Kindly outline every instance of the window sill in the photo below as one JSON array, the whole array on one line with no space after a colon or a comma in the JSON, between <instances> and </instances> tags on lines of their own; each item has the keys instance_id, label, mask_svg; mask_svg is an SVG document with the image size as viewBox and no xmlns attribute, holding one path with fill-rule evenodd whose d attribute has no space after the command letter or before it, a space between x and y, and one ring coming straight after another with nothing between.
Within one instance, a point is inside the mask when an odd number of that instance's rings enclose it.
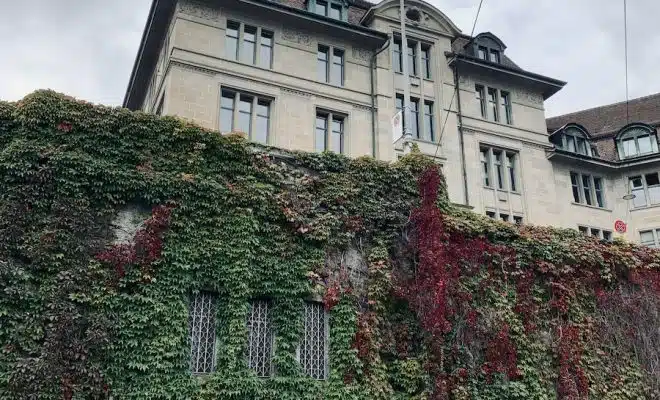
<instances>
[{"instance_id":1,"label":"window sill","mask_svg":"<svg viewBox=\"0 0 660 400\"><path fill-rule=\"evenodd\" d=\"M433 145L438 145L438 143L437 141L433 141L426 139L412 137L412 141L415 142L425 143Z\"/></svg>"},{"instance_id":2,"label":"window sill","mask_svg":"<svg viewBox=\"0 0 660 400\"><path fill-rule=\"evenodd\" d=\"M573 202L570 203L573 205L588 208L596 210L598 210L612 213L612 209L601 207L593 206L585 204Z\"/></svg>"},{"instance_id":3,"label":"window sill","mask_svg":"<svg viewBox=\"0 0 660 400\"><path fill-rule=\"evenodd\" d=\"M495 121L484 117L480 115L479 114L479 119L483 120L483 121L491 123L502 126L515 128L515 126L513 123L509 124L498 121Z\"/></svg>"},{"instance_id":4,"label":"window sill","mask_svg":"<svg viewBox=\"0 0 660 400\"><path fill-rule=\"evenodd\" d=\"M485 189L488 189L494 191L500 192L513 195L520 196L522 195L522 193L518 191L510 191L502 189L495 189L494 187L483 185L484 190Z\"/></svg>"},{"instance_id":5,"label":"window sill","mask_svg":"<svg viewBox=\"0 0 660 400\"><path fill-rule=\"evenodd\" d=\"M658 208L660 207L660 203L658 204L654 204L638 207L630 208L630 211L637 211L649 209Z\"/></svg>"}]
</instances>

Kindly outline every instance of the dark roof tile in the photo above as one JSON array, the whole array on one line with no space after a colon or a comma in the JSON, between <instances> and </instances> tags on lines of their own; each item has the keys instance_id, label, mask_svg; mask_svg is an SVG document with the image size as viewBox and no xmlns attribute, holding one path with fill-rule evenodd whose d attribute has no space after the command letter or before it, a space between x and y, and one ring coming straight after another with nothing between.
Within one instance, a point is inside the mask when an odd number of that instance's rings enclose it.
<instances>
[{"instance_id":1,"label":"dark roof tile","mask_svg":"<svg viewBox=\"0 0 660 400\"><path fill-rule=\"evenodd\" d=\"M627 116L626 107L626 102L622 102L584 110L572 113L549 118L546 120L549 132L553 132L570 122L578 123L586 128L592 137L608 136L616 132L625 126L630 122L640 122L655 126L660 125L660 93L656 94L634 99L629 101L629 117Z\"/></svg>"}]
</instances>

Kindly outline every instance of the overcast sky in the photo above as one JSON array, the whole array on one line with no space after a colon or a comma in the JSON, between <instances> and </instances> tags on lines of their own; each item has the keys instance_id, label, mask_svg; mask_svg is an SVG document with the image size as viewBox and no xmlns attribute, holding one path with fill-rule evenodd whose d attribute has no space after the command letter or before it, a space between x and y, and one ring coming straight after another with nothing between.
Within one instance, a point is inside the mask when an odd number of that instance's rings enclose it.
<instances>
[{"instance_id":1,"label":"overcast sky","mask_svg":"<svg viewBox=\"0 0 660 400\"><path fill-rule=\"evenodd\" d=\"M37 88L51 88L89 101L111 105L121 105L151 0L23 0L19 2L5 1L0 14L0 100L17 100ZM525 69L569 82L567 86L546 103L548 116L625 100L623 5L623 0L485 0L475 32L492 31L508 46L507 55ZM629 85L631 98L660 92L660 30L656 29L660 6L660 0L633 0L628 2L629 34ZM430 0L441 10L465 33L470 33L479 0Z\"/></svg>"}]
</instances>

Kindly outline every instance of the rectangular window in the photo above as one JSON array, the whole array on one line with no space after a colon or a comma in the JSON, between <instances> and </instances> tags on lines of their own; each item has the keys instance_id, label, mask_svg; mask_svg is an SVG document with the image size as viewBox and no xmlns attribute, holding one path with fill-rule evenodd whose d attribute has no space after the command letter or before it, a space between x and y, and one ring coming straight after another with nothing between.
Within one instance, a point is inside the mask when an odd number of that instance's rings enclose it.
<instances>
[{"instance_id":1,"label":"rectangular window","mask_svg":"<svg viewBox=\"0 0 660 400\"><path fill-rule=\"evenodd\" d=\"M602 184L602 179L598 177L593 177L595 196L596 204L598 207L603 208L604 206L604 194Z\"/></svg>"},{"instance_id":2,"label":"rectangular window","mask_svg":"<svg viewBox=\"0 0 660 400\"><path fill-rule=\"evenodd\" d=\"M502 114L504 117L504 122L507 124L512 124L512 112L511 107L510 96L508 92L506 92L502 91L500 95L501 104L502 108Z\"/></svg>"},{"instance_id":3,"label":"rectangular window","mask_svg":"<svg viewBox=\"0 0 660 400\"><path fill-rule=\"evenodd\" d=\"M315 13L319 15L327 16L328 14L328 4L326 1L318 0L316 2L315 9Z\"/></svg>"},{"instance_id":4,"label":"rectangular window","mask_svg":"<svg viewBox=\"0 0 660 400\"><path fill-rule=\"evenodd\" d=\"M329 11L329 17L334 19L341 20L341 15L342 9L340 5L338 4L331 4Z\"/></svg>"},{"instance_id":5,"label":"rectangular window","mask_svg":"<svg viewBox=\"0 0 660 400\"><path fill-rule=\"evenodd\" d=\"M227 24L226 35L225 50L225 54L227 58L234 60L238 60L238 40L239 36L240 24L232 21L228 21Z\"/></svg>"},{"instance_id":6,"label":"rectangular window","mask_svg":"<svg viewBox=\"0 0 660 400\"><path fill-rule=\"evenodd\" d=\"M268 141L269 124L270 114L270 103L264 100L257 100L256 119L256 124L253 136L253 141L260 143L266 144Z\"/></svg>"},{"instance_id":7,"label":"rectangular window","mask_svg":"<svg viewBox=\"0 0 660 400\"><path fill-rule=\"evenodd\" d=\"M490 217L488 218L496 219L496 213L492 211L486 211L486 216Z\"/></svg>"},{"instance_id":8,"label":"rectangular window","mask_svg":"<svg viewBox=\"0 0 660 400\"><path fill-rule=\"evenodd\" d=\"M500 213L500 219L505 222L509 222L509 215L507 214Z\"/></svg>"},{"instance_id":9,"label":"rectangular window","mask_svg":"<svg viewBox=\"0 0 660 400\"><path fill-rule=\"evenodd\" d=\"M401 73L402 71L402 48L400 38L399 40L395 39L394 41L393 52L393 67L395 72L397 72Z\"/></svg>"},{"instance_id":10,"label":"rectangular window","mask_svg":"<svg viewBox=\"0 0 660 400\"><path fill-rule=\"evenodd\" d=\"M582 174L571 171L570 175L573 197L574 202L591 206L596 206L603 209L605 207L604 190L604 182L603 178L597 177L587 174Z\"/></svg>"},{"instance_id":11,"label":"rectangular window","mask_svg":"<svg viewBox=\"0 0 660 400\"><path fill-rule=\"evenodd\" d=\"M497 151L493 151L495 168L497 176L497 178L498 188L502 190L505 188L504 183L504 178L502 160L502 152L498 150Z\"/></svg>"},{"instance_id":12,"label":"rectangular window","mask_svg":"<svg viewBox=\"0 0 660 400\"><path fill-rule=\"evenodd\" d=\"M660 229L654 230L640 231L640 241L642 245L656 248L660 247Z\"/></svg>"},{"instance_id":13,"label":"rectangular window","mask_svg":"<svg viewBox=\"0 0 660 400\"><path fill-rule=\"evenodd\" d=\"M317 152L328 151L343 154L344 144L344 117L339 115L325 112L317 112L316 117L316 130L315 147Z\"/></svg>"},{"instance_id":14,"label":"rectangular window","mask_svg":"<svg viewBox=\"0 0 660 400\"><path fill-rule=\"evenodd\" d=\"M647 201L644 186L643 180L642 176L633 177L629 178L630 192L634 197L632 201L635 208L640 207L644 207L647 205Z\"/></svg>"},{"instance_id":15,"label":"rectangular window","mask_svg":"<svg viewBox=\"0 0 660 400\"><path fill-rule=\"evenodd\" d=\"M239 97L238 110L239 111L238 118L237 126L239 131L244 132L249 134L251 131L252 107L253 98L249 96L241 94Z\"/></svg>"},{"instance_id":16,"label":"rectangular window","mask_svg":"<svg viewBox=\"0 0 660 400\"><path fill-rule=\"evenodd\" d=\"M595 237L601 238L601 233L600 229L592 228L590 230L590 236Z\"/></svg>"},{"instance_id":17,"label":"rectangular window","mask_svg":"<svg viewBox=\"0 0 660 400\"><path fill-rule=\"evenodd\" d=\"M432 141L435 141L434 119L433 114L433 102L429 101L424 101L424 121L425 139Z\"/></svg>"},{"instance_id":18,"label":"rectangular window","mask_svg":"<svg viewBox=\"0 0 660 400\"><path fill-rule=\"evenodd\" d=\"M412 135L416 138L420 138L419 123L419 100L417 99L411 98L410 101L411 126L410 127Z\"/></svg>"},{"instance_id":19,"label":"rectangular window","mask_svg":"<svg viewBox=\"0 0 660 400\"><path fill-rule=\"evenodd\" d=\"M490 187L490 183L489 162L489 150L487 149L482 148L480 151L480 156L482 167L482 181L484 186L489 187Z\"/></svg>"},{"instance_id":20,"label":"rectangular window","mask_svg":"<svg viewBox=\"0 0 660 400\"><path fill-rule=\"evenodd\" d=\"M261 34L260 51L260 59L259 61L261 66L269 69L272 67L273 45L273 32L262 30Z\"/></svg>"},{"instance_id":21,"label":"rectangular window","mask_svg":"<svg viewBox=\"0 0 660 400\"><path fill-rule=\"evenodd\" d=\"M344 51L339 49L334 48L333 51L333 55L331 71L331 83L337 85L342 86L344 79Z\"/></svg>"},{"instance_id":22,"label":"rectangular window","mask_svg":"<svg viewBox=\"0 0 660 400\"><path fill-rule=\"evenodd\" d=\"M488 95L489 111L490 115L494 121L498 122L499 120L498 106L497 97L497 90L492 88L488 88Z\"/></svg>"},{"instance_id":23,"label":"rectangular window","mask_svg":"<svg viewBox=\"0 0 660 400\"><path fill-rule=\"evenodd\" d=\"M300 363L304 373L314 379L323 380L327 378L327 340L326 317L324 305L320 303L316 303L306 302L304 308L304 331L300 348Z\"/></svg>"},{"instance_id":24,"label":"rectangular window","mask_svg":"<svg viewBox=\"0 0 660 400\"><path fill-rule=\"evenodd\" d=\"M213 372L215 368L215 350L216 340L215 325L216 299L213 294L206 292L201 292L191 297L189 312L189 331L191 348L190 361L190 368L192 373L200 374Z\"/></svg>"},{"instance_id":25,"label":"rectangular window","mask_svg":"<svg viewBox=\"0 0 660 400\"><path fill-rule=\"evenodd\" d=\"M580 203L580 192L579 181L579 177L577 173L571 172L570 174L572 189L573 194L574 202L579 203Z\"/></svg>"},{"instance_id":26,"label":"rectangular window","mask_svg":"<svg viewBox=\"0 0 660 400\"><path fill-rule=\"evenodd\" d=\"M579 226L578 228L579 232L585 235L588 235L588 228L584 226Z\"/></svg>"},{"instance_id":27,"label":"rectangular window","mask_svg":"<svg viewBox=\"0 0 660 400\"><path fill-rule=\"evenodd\" d=\"M523 217L519 216L515 216L513 217L515 225L522 225L523 223Z\"/></svg>"},{"instance_id":28,"label":"rectangular window","mask_svg":"<svg viewBox=\"0 0 660 400\"><path fill-rule=\"evenodd\" d=\"M267 377L271 375L271 365L273 337L272 325L270 311L270 304L266 301L259 300L251 303L247 321L248 335L248 348L247 359L249 368L253 369L258 377Z\"/></svg>"},{"instance_id":29,"label":"rectangular window","mask_svg":"<svg viewBox=\"0 0 660 400\"><path fill-rule=\"evenodd\" d=\"M408 44L408 72L410 76L417 76L417 65L416 61L417 57L417 53L416 50L417 46L416 42L413 42L409 41Z\"/></svg>"},{"instance_id":30,"label":"rectangular window","mask_svg":"<svg viewBox=\"0 0 660 400\"><path fill-rule=\"evenodd\" d=\"M483 118L487 118L487 112L486 103L485 90L484 86L480 85L476 85L475 87L476 97L479 104L481 116Z\"/></svg>"},{"instance_id":31,"label":"rectangular window","mask_svg":"<svg viewBox=\"0 0 660 400\"><path fill-rule=\"evenodd\" d=\"M242 48L240 49L241 59L245 62L251 64L255 64L256 41L257 29L256 27L249 26L245 26L244 28Z\"/></svg>"},{"instance_id":32,"label":"rectangular window","mask_svg":"<svg viewBox=\"0 0 660 400\"><path fill-rule=\"evenodd\" d=\"M430 54L431 50L430 47L426 46L427 45L422 45L421 47L422 67L422 71L423 77L427 79L431 79L431 58Z\"/></svg>"},{"instance_id":33,"label":"rectangular window","mask_svg":"<svg viewBox=\"0 0 660 400\"><path fill-rule=\"evenodd\" d=\"M647 184L649 203L652 204L656 204L660 203L660 181L658 173L652 173L644 175L646 186Z\"/></svg>"},{"instance_id":34,"label":"rectangular window","mask_svg":"<svg viewBox=\"0 0 660 400\"><path fill-rule=\"evenodd\" d=\"M506 156L507 160L507 164L509 183L509 187L511 191L516 192L517 190L516 176L515 169L515 154L511 153L507 153Z\"/></svg>"},{"instance_id":35,"label":"rectangular window","mask_svg":"<svg viewBox=\"0 0 660 400\"><path fill-rule=\"evenodd\" d=\"M223 90L221 96L220 124L220 131L224 133L233 131L234 104L235 98L235 93L229 91Z\"/></svg>"},{"instance_id":36,"label":"rectangular window","mask_svg":"<svg viewBox=\"0 0 660 400\"><path fill-rule=\"evenodd\" d=\"M500 63L500 55L499 51L492 49L490 51L490 56L489 60L492 62L496 63Z\"/></svg>"},{"instance_id":37,"label":"rectangular window","mask_svg":"<svg viewBox=\"0 0 660 400\"><path fill-rule=\"evenodd\" d=\"M478 51L478 58L486 61L488 53L488 48L481 46L479 46Z\"/></svg>"},{"instance_id":38,"label":"rectangular window","mask_svg":"<svg viewBox=\"0 0 660 400\"><path fill-rule=\"evenodd\" d=\"M221 93L220 126L220 132L225 133L235 131L243 132L247 134L250 140L264 144L268 142L271 100L233 90L223 89ZM236 120L236 126L233 125Z\"/></svg>"},{"instance_id":39,"label":"rectangular window","mask_svg":"<svg viewBox=\"0 0 660 400\"><path fill-rule=\"evenodd\" d=\"M317 62L318 80L325 82L329 82L329 48L319 44L317 54Z\"/></svg>"},{"instance_id":40,"label":"rectangular window","mask_svg":"<svg viewBox=\"0 0 660 400\"><path fill-rule=\"evenodd\" d=\"M607 241L612 241L612 232L610 231L605 231L604 229L602 239L606 240Z\"/></svg>"},{"instance_id":41,"label":"rectangular window","mask_svg":"<svg viewBox=\"0 0 660 400\"><path fill-rule=\"evenodd\" d=\"M253 26L246 25L233 21L227 21L227 26L225 34L225 55L228 59L235 60L254 65L258 65L267 68L272 68L273 46L273 32L269 31Z\"/></svg>"},{"instance_id":42,"label":"rectangular window","mask_svg":"<svg viewBox=\"0 0 660 400\"><path fill-rule=\"evenodd\" d=\"M587 205L592 205L592 200L591 181L591 177L588 175L582 175L582 182L584 197L584 199Z\"/></svg>"},{"instance_id":43,"label":"rectangular window","mask_svg":"<svg viewBox=\"0 0 660 400\"><path fill-rule=\"evenodd\" d=\"M576 137L571 135L566 135L567 147L568 151L572 152L576 152Z\"/></svg>"}]
</instances>

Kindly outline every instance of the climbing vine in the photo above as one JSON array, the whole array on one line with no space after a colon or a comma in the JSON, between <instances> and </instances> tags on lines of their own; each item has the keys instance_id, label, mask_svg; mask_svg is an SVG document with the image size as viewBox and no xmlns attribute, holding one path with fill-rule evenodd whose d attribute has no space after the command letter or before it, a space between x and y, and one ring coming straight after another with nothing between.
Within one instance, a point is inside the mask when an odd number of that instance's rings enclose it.
<instances>
[{"instance_id":1,"label":"climbing vine","mask_svg":"<svg viewBox=\"0 0 660 400\"><path fill-rule=\"evenodd\" d=\"M660 256L657 251L618 241L607 244L568 230L506 224L451 206L443 178L434 163L415 151L392 165L367 158L350 159L332 153L310 154L256 146L235 135L223 136L180 120L90 104L48 91L38 91L17 102L0 104L0 399L107 399L417 399L635 399L660 397L660 314ZM201 291L215 293L215 371L202 375L190 373L190 297ZM303 330L305 300L321 301L328 316L328 378L314 380L303 372L297 354ZM254 299L269 299L274 332L273 377L260 379L247 365L249 303Z\"/></svg>"}]
</instances>

